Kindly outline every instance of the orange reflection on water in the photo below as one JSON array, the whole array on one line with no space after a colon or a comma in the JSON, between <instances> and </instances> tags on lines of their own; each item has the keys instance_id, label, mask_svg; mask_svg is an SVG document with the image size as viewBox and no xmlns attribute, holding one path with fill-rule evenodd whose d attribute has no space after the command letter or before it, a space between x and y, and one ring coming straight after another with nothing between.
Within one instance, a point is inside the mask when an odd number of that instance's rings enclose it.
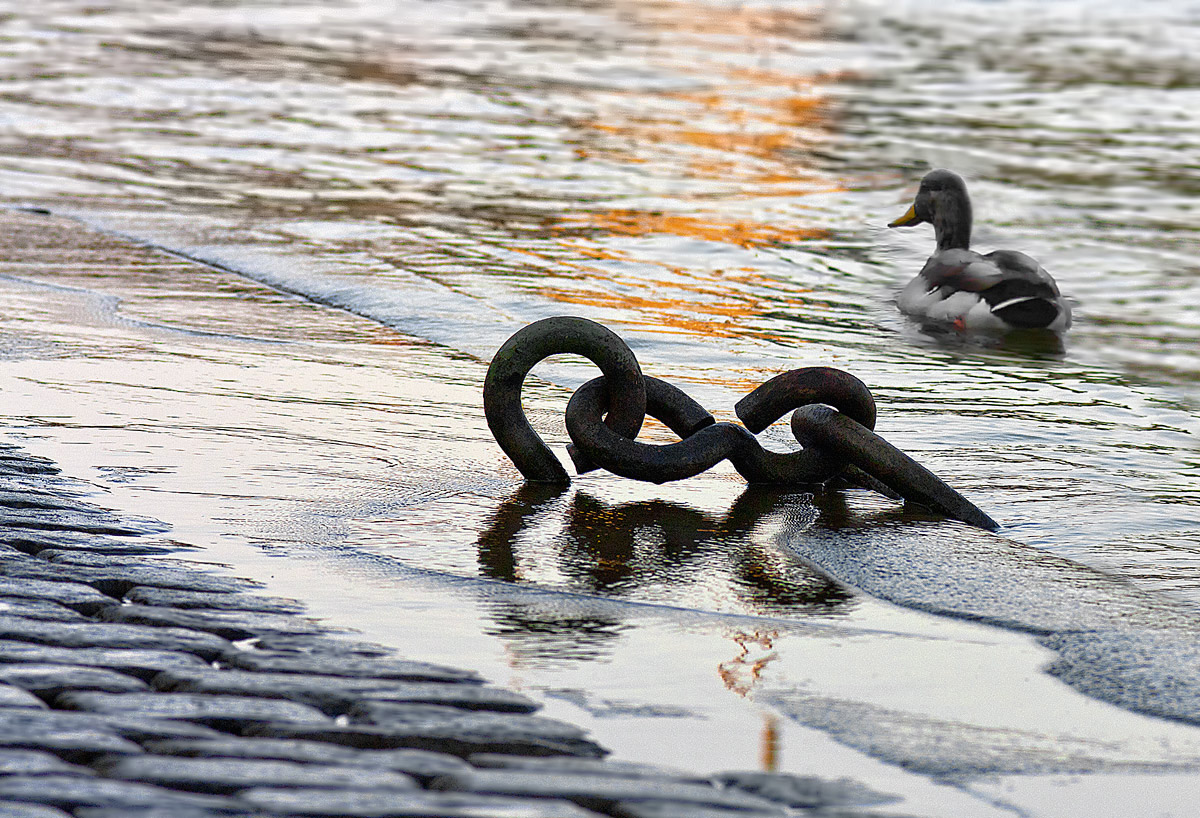
<instances>
[{"instance_id":1,"label":"orange reflection on water","mask_svg":"<svg viewBox=\"0 0 1200 818\"><path fill-rule=\"evenodd\" d=\"M827 230L806 227L782 227L743 220L731 220L716 218L704 218L688 215L627 209L612 210L571 214L563 219L563 227L583 227L606 231L611 234L631 236L642 236L654 234L668 234L736 245L747 248L778 243L818 239L827 237ZM588 253L595 255L598 251L592 250Z\"/></svg>"},{"instance_id":2,"label":"orange reflection on water","mask_svg":"<svg viewBox=\"0 0 1200 818\"><path fill-rule=\"evenodd\" d=\"M777 716L769 713L763 713L764 721L761 754L760 758L761 768L764 772L778 772L780 765L780 745L779 720Z\"/></svg>"},{"instance_id":3,"label":"orange reflection on water","mask_svg":"<svg viewBox=\"0 0 1200 818\"><path fill-rule=\"evenodd\" d=\"M627 195L653 200L654 206L572 210L559 215L550 229L567 255L598 263L553 262L567 273L538 281L538 296L577 306L616 312L623 324L658 333L754 339L777 343L794 341L778 335L777 323L757 320L785 308L812 307L803 281L771 279L753 272L754 258L730 254L728 248L752 251L828 241L831 233L805 213L803 197L845 191L845 181L821 167L821 149L835 132L836 112L825 87L844 78L839 73L790 69L807 43L825 36L822 6L782 8L652 0L614 0L633 27L658 39L649 49L648 61L688 83L605 89L590 117L572 121L579 133L575 148L580 161L632 166ZM686 259L704 260L705 249L681 243L678 261L664 261L664 237L712 243L714 252L729 255L733 264L697 269ZM650 244L629 240L654 237Z\"/></svg>"},{"instance_id":4,"label":"orange reflection on water","mask_svg":"<svg viewBox=\"0 0 1200 818\"><path fill-rule=\"evenodd\" d=\"M655 332L732 337L747 337L770 341L780 340L772 334L748 326L745 320L779 305L762 296L763 292L784 291L785 284L750 268L689 270L640 259L630 252L612 249L580 240L577 247L564 238L560 246L570 246L575 259L529 247L515 247L515 251L555 266L555 276L535 279L538 297L573 305L620 311L622 323ZM794 303L803 301L805 290L790 283L786 289L788 301ZM651 270L643 280L629 273L628 264L642 265ZM579 257L605 262L619 262L619 267L581 262ZM636 214L626 221L631 225L636 219ZM630 225L628 235L636 231Z\"/></svg>"}]
</instances>

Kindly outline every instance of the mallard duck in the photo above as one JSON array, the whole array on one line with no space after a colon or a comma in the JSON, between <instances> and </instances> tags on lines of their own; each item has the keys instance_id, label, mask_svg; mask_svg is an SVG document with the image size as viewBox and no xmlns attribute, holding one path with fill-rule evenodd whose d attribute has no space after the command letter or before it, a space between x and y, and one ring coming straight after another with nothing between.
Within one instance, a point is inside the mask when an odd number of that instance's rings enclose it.
<instances>
[{"instance_id":1,"label":"mallard duck","mask_svg":"<svg viewBox=\"0 0 1200 818\"><path fill-rule=\"evenodd\" d=\"M941 169L926 173L913 204L904 215L887 226L906 227L928 222L934 226L937 248L916 277L902 291L897 301L902 312L936 323L945 323L962 330L1000 331L1043 328L1058 332L1070 327L1071 311L1053 279L1037 261L1018 251L998 250L982 255L969 249L972 224L972 208L963 178L950 171Z\"/></svg>"}]
</instances>

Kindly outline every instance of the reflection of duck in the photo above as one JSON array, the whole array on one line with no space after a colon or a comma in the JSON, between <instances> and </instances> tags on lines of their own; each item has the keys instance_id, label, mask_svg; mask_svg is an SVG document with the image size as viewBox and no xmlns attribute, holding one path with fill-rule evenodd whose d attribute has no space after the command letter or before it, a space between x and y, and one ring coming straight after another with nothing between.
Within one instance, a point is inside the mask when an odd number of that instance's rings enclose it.
<instances>
[{"instance_id":1,"label":"reflection of duck","mask_svg":"<svg viewBox=\"0 0 1200 818\"><path fill-rule=\"evenodd\" d=\"M963 179L949 170L933 170L924 177L914 202L903 216L891 223L888 227L902 227L928 222L934 225L937 248L918 275L900 294L898 304L902 312L937 323L948 323L959 329L979 330L1046 329L1061 332L1071 325L1071 311L1050 275L1033 259L1019 251L999 250L983 255L969 249L972 221L971 205Z\"/></svg>"}]
</instances>

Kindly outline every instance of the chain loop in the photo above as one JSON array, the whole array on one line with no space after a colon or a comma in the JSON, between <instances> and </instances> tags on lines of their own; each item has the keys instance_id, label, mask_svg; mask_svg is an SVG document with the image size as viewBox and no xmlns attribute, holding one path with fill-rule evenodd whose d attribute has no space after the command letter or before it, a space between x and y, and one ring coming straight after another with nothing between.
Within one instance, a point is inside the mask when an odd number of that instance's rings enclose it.
<instances>
[{"instance_id":1,"label":"chain loop","mask_svg":"<svg viewBox=\"0 0 1200 818\"><path fill-rule=\"evenodd\" d=\"M680 389L659 379L643 375L632 351L616 334L591 320L566 316L544 319L519 330L497 351L484 382L484 407L489 429L528 482L568 483L569 478L561 463L530 425L521 406L521 391L526 375L539 361L556 353L575 353L593 360L604 374L579 386L566 406L566 427L573 444L567 448L579 474L600 467L623 477L661 484L694 476L727 459L748 482L790 485L820 484L845 471L862 485L890 496L920 503L950 517L991 531L999 527L991 518L919 464L873 432L877 407L865 383L847 372L827 367L807 367L783 373L768 381L735 404L735 412L744 425L715 421L710 413ZM778 454L763 448L754 435L791 411L791 429L802 450ZM680 437L679 442L657 445L636 440L646 413L659 420Z\"/></svg>"},{"instance_id":2,"label":"chain loop","mask_svg":"<svg viewBox=\"0 0 1200 818\"><path fill-rule=\"evenodd\" d=\"M636 438L644 419L646 400L644 380L637 359L622 339L604 326L580 317L560 316L540 320L519 330L498 350L488 370L483 391L485 417L494 437L525 478L530 481L568 483L570 479L561 463L528 422L521 404L521 394L525 377L538 362L554 354L572 353L587 357L618 385L621 397L607 421L614 430L627 438Z\"/></svg>"},{"instance_id":3,"label":"chain loop","mask_svg":"<svg viewBox=\"0 0 1200 818\"><path fill-rule=\"evenodd\" d=\"M828 404L853 417L868 428L875 427L876 409L873 397L865 384L853 375L830 367L807 367L789 371L773 377L735 404L735 413L749 431L757 434L792 410L814 403ZM844 470L845 462L816 447L806 445L801 451L784 454L773 453L759 446L730 459L740 474L752 483L781 483L788 484L824 482Z\"/></svg>"},{"instance_id":4,"label":"chain loop","mask_svg":"<svg viewBox=\"0 0 1200 818\"><path fill-rule=\"evenodd\" d=\"M714 423L711 416L682 391L661 380L647 377L648 397L647 413L665 423L684 439L676 443L663 445L647 444L622 436L600 421L604 407L611 404L606 378L597 378L581 386L573 395L566 410L567 430L577 450L607 470L620 476L659 484L695 476L729 457L732 452L748 445L757 446L757 442L747 430L730 423ZM708 421L687 435L687 424L678 423L690 407L681 407L685 401L704 413Z\"/></svg>"}]
</instances>

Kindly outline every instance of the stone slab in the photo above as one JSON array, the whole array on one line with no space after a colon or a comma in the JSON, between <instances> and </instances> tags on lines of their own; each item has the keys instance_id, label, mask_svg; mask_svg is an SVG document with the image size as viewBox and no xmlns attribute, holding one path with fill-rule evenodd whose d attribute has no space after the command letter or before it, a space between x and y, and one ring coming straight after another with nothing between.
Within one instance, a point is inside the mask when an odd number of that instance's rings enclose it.
<instances>
[{"instance_id":1,"label":"stone slab","mask_svg":"<svg viewBox=\"0 0 1200 818\"><path fill-rule=\"evenodd\" d=\"M0 798L37 803L68 809L85 806L125 807L148 806L206 806L210 807L237 806L236 802L216 796L179 792L147 784L94 777L52 775L48 776L14 776L0 777Z\"/></svg>"},{"instance_id":2,"label":"stone slab","mask_svg":"<svg viewBox=\"0 0 1200 818\"><path fill-rule=\"evenodd\" d=\"M86 550L66 548L68 549L48 549L37 553L37 558L63 565L105 568L120 566L125 568L168 569L184 571L203 571L214 567L227 568L224 564L207 563L163 557L149 557L139 554L117 553L98 553Z\"/></svg>"},{"instance_id":3,"label":"stone slab","mask_svg":"<svg viewBox=\"0 0 1200 818\"><path fill-rule=\"evenodd\" d=\"M67 760L85 762L104 754L136 754L142 752L141 747L133 742L117 735L106 726L88 725L64 725L60 723L39 723L35 722L13 723L3 718L4 711L0 711L0 751L22 749L44 751Z\"/></svg>"},{"instance_id":4,"label":"stone slab","mask_svg":"<svg viewBox=\"0 0 1200 818\"><path fill-rule=\"evenodd\" d=\"M0 575L0 593L6 597L48 600L56 602L86 615L93 615L100 609L117 603L116 599L100 592L90 585L69 581L61 581L5 577Z\"/></svg>"},{"instance_id":5,"label":"stone slab","mask_svg":"<svg viewBox=\"0 0 1200 818\"><path fill-rule=\"evenodd\" d=\"M184 693L128 693L120 694L81 692L68 692L57 697L55 705L62 708L111 715L132 714L159 719L176 719L212 725L228 729L239 729L245 725L263 723L282 723L320 725L331 723L329 718L311 706L289 701L232 696Z\"/></svg>"},{"instance_id":6,"label":"stone slab","mask_svg":"<svg viewBox=\"0 0 1200 818\"><path fill-rule=\"evenodd\" d=\"M310 620L289 614L278 614L243 611L200 609L181 610L137 604L129 604L103 609L98 616L102 621L163 627L180 627L209 632L230 640L241 640L272 632L303 634L321 633L323 629Z\"/></svg>"},{"instance_id":7,"label":"stone slab","mask_svg":"<svg viewBox=\"0 0 1200 818\"><path fill-rule=\"evenodd\" d=\"M149 742L144 745L147 752L158 755L205 758L235 758L294 761L303 763L330 764L394 770L426 781L439 775L470 770L470 766L457 756L421 750L361 750L324 742L251 737L223 737L214 739L190 740L166 740Z\"/></svg>"},{"instance_id":8,"label":"stone slab","mask_svg":"<svg viewBox=\"0 0 1200 818\"><path fill-rule=\"evenodd\" d=\"M112 778L132 780L191 791L219 794L230 794L252 787L302 787L410 791L417 788L417 780L402 773L386 769L325 764L308 764L279 760L186 758L145 755L118 759L97 765L100 772Z\"/></svg>"},{"instance_id":9,"label":"stone slab","mask_svg":"<svg viewBox=\"0 0 1200 818\"><path fill-rule=\"evenodd\" d=\"M36 696L21 687L8 684L0 684L0 708L27 708L42 709L46 707L45 703ZM0 664L0 673L7 669Z\"/></svg>"},{"instance_id":10,"label":"stone slab","mask_svg":"<svg viewBox=\"0 0 1200 818\"><path fill-rule=\"evenodd\" d=\"M0 486L0 506L13 509L69 509L78 508L86 504L76 497L41 491L25 492L18 489L12 484Z\"/></svg>"},{"instance_id":11,"label":"stone slab","mask_svg":"<svg viewBox=\"0 0 1200 818\"><path fill-rule=\"evenodd\" d=\"M61 471L52 461L46 458L29 454L15 447L5 447L6 451L0 454L0 472L21 475L31 474L44 475L56 475Z\"/></svg>"},{"instance_id":12,"label":"stone slab","mask_svg":"<svg viewBox=\"0 0 1200 818\"><path fill-rule=\"evenodd\" d=\"M586 758L564 757L536 757L487 753L476 753L467 759L472 766L482 769L505 769L541 772L559 772L582 773L622 777L672 779L681 781L708 782L710 777L643 763Z\"/></svg>"},{"instance_id":13,"label":"stone slab","mask_svg":"<svg viewBox=\"0 0 1200 818\"><path fill-rule=\"evenodd\" d=\"M88 768L67 763L57 756L44 751L24 749L0 748L0 776L13 775L44 775L49 774L94 775L93 771Z\"/></svg>"},{"instance_id":14,"label":"stone slab","mask_svg":"<svg viewBox=\"0 0 1200 818\"><path fill-rule=\"evenodd\" d=\"M220 658L231 667L252 671L330 675L335 676L420 681L467 682L482 683L483 678L474 672L410 660L347 655L330 655L286 652L282 651L249 651L231 650Z\"/></svg>"},{"instance_id":15,"label":"stone slab","mask_svg":"<svg viewBox=\"0 0 1200 818\"><path fill-rule=\"evenodd\" d=\"M115 597L120 597L136 586L151 586L187 590L230 593L256 588L260 585L249 580L208 573L198 570L114 565L106 567L96 566L65 565L33 557L13 557L0 555L0 576L17 578L80 582Z\"/></svg>"},{"instance_id":16,"label":"stone slab","mask_svg":"<svg viewBox=\"0 0 1200 818\"><path fill-rule=\"evenodd\" d=\"M296 600L260 596L243 593L232 594L181 590L146 586L133 588L123 597L129 602L145 605L185 609L200 608L204 609L250 611L281 614L301 613L305 607Z\"/></svg>"},{"instance_id":17,"label":"stone slab","mask_svg":"<svg viewBox=\"0 0 1200 818\"><path fill-rule=\"evenodd\" d=\"M534 712L540 705L526 697L508 690L486 686L453 682L408 682L386 679L371 679L309 674L291 674L207 668L185 668L165 671L154 678L153 686L160 690L283 698L310 704L328 713L346 713L360 698L389 702L434 704L461 708L510 712Z\"/></svg>"},{"instance_id":18,"label":"stone slab","mask_svg":"<svg viewBox=\"0 0 1200 818\"><path fill-rule=\"evenodd\" d=\"M209 668L209 664L195 654L172 651L113 648L67 648L8 640L0 640L0 663L26 663L70 665L111 669L147 681L162 671L185 667Z\"/></svg>"},{"instance_id":19,"label":"stone slab","mask_svg":"<svg viewBox=\"0 0 1200 818\"><path fill-rule=\"evenodd\" d=\"M69 648L88 647L159 649L191 653L210 661L232 650L234 646L228 641L212 634L176 628L90 622L74 623L42 622L17 617L0 616L0 639L24 641Z\"/></svg>"},{"instance_id":20,"label":"stone slab","mask_svg":"<svg viewBox=\"0 0 1200 818\"><path fill-rule=\"evenodd\" d=\"M222 734L202 725L184 721L153 717L138 713L127 713L111 715L71 711L41 710L9 708L0 710L0 746L23 746L37 749L39 745L15 744L9 741L11 737L21 735L36 736L61 733L84 732L105 733L137 742L159 739L183 739L212 738ZM47 747L41 749L53 750Z\"/></svg>"},{"instance_id":21,"label":"stone slab","mask_svg":"<svg viewBox=\"0 0 1200 818\"><path fill-rule=\"evenodd\" d=\"M655 800L716 809L766 812L785 817L787 811L783 805L744 791L724 789L712 785L679 781L674 779L614 777L587 773L544 772L511 770L476 770L439 777L430 783L429 788L436 791L457 791L496 795L514 795L565 799L590 808L606 811L616 802Z\"/></svg>"},{"instance_id":22,"label":"stone slab","mask_svg":"<svg viewBox=\"0 0 1200 818\"><path fill-rule=\"evenodd\" d=\"M600 758L608 752L594 742L581 737L546 735L534 730L502 730L493 725L468 731L462 723L451 720L425 721L384 725L336 724L321 726L298 724L265 724L248 728L246 735L330 742L363 749L422 749L465 757L478 752L538 755L565 755ZM520 716L527 719L538 717Z\"/></svg>"},{"instance_id":23,"label":"stone slab","mask_svg":"<svg viewBox=\"0 0 1200 818\"><path fill-rule=\"evenodd\" d=\"M128 675L107 669L55 664L20 663L0 666L0 682L14 685L42 698L51 698L70 690L86 690L116 693L145 691L149 688L145 682Z\"/></svg>"},{"instance_id":24,"label":"stone slab","mask_svg":"<svg viewBox=\"0 0 1200 818\"><path fill-rule=\"evenodd\" d=\"M180 543L165 543L161 541L147 541L141 538L127 539L73 531L0 528L0 543L10 544L25 554L38 554L47 549L70 550L103 554L141 555L164 554L199 549L199 547Z\"/></svg>"},{"instance_id":25,"label":"stone slab","mask_svg":"<svg viewBox=\"0 0 1200 818\"><path fill-rule=\"evenodd\" d=\"M529 799L481 796L468 794L415 792L398 799L393 793L379 791L255 788L240 793L240 799L248 804L276 813L333 818L596 818L598 814L583 809L569 802L550 799Z\"/></svg>"},{"instance_id":26,"label":"stone slab","mask_svg":"<svg viewBox=\"0 0 1200 818\"><path fill-rule=\"evenodd\" d=\"M0 487L11 490L36 492L40 494L68 497L85 497L87 493L68 482L54 476L57 472L35 475L24 472L7 472L0 466ZM9 456L29 454L17 446L5 443L1 448L7 451ZM53 462L45 458L39 459L53 467Z\"/></svg>"},{"instance_id":27,"label":"stone slab","mask_svg":"<svg viewBox=\"0 0 1200 818\"><path fill-rule=\"evenodd\" d=\"M469 711L458 708L433 705L364 700L357 703L349 714L352 723L388 726L427 726L433 730L454 729L466 732L483 732L498 735L522 736L526 735L571 741L585 738L587 732L578 726L557 720L525 713L511 713L480 711Z\"/></svg>"},{"instance_id":28,"label":"stone slab","mask_svg":"<svg viewBox=\"0 0 1200 818\"><path fill-rule=\"evenodd\" d=\"M73 818L70 814L57 808L44 805L16 802L5 799L0 799L0 818Z\"/></svg>"},{"instance_id":29,"label":"stone slab","mask_svg":"<svg viewBox=\"0 0 1200 818\"><path fill-rule=\"evenodd\" d=\"M266 814L250 808L225 808L215 809L192 807L177 807L167 807L77 808L74 812L74 818L289 818L276 813Z\"/></svg>"},{"instance_id":30,"label":"stone slab","mask_svg":"<svg viewBox=\"0 0 1200 818\"><path fill-rule=\"evenodd\" d=\"M292 634L272 633L261 636L255 643L255 647L262 652L275 652L292 655L334 656L341 657L380 657L393 655L394 650L378 644L349 638L331 628L321 635L309 634Z\"/></svg>"},{"instance_id":31,"label":"stone slab","mask_svg":"<svg viewBox=\"0 0 1200 818\"><path fill-rule=\"evenodd\" d=\"M42 600L26 597L0 595L0 616L17 616L45 621L86 621L85 617L77 611L52 600Z\"/></svg>"},{"instance_id":32,"label":"stone slab","mask_svg":"<svg viewBox=\"0 0 1200 818\"><path fill-rule=\"evenodd\" d=\"M778 818L780 812L776 810L763 811L757 810L734 810L675 801L663 801L650 799L637 801L617 801L611 806L609 814L618 818ZM853 814L791 811L783 814L791 816L822 816L822 818L904 818L901 816L872 816L864 814Z\"/></svg>"},{"instance_id":33,"label":"stone slab","mask_svg":"<svg viewBox=\"0 0 1200 818\"><path fill-rule=\"evenodd\" d=\"M117 515L100 509L79 504L72 507L44 508L16 508L0 506L0 526L12 528L23 528L39 530L65 530L84 533L131 536L162 533L170 529L163 523L156 520L128 515Z\"/></svg>"},{"instance_id":34,"label":"stone slab","mask_svg":"<svg viewBox=\"0 0 1200 818\"><path fill-rule=\"evenodd\" d=\"M794 808L820 809L834 807L875 805L889 803L901 800L896 796L879 792L851 779L827 779L818 777L753 771L720 773L715 779L723 785L766 798Z\"/></svg>"}]
</instances>

